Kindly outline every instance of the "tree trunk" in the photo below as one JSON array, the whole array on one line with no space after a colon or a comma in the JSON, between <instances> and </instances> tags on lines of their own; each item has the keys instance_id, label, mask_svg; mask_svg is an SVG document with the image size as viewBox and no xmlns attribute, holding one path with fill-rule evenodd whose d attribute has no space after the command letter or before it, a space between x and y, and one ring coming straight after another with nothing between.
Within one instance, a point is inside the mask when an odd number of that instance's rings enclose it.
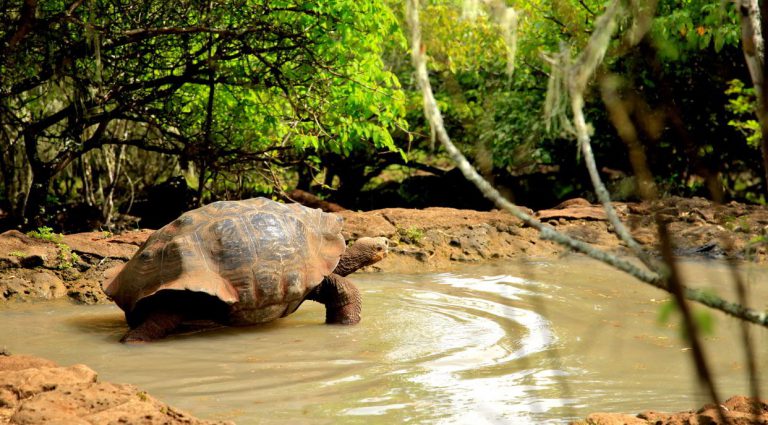
<instances>
[{"instance_id":1,"label":"tree trunk","mask_svg":"<svg viewBox=\"0 0 768 425\"><path fill-rule=\"evenodd\" d=\"M102 207L102 218L106 227L110 229L112 225L111 220L114 210L114 194L121 171L121 165L123 154L125 150L125 146L123 145L112 150L111 147L104 147L102 150L107 170L107 176L109 180L107 190L104 196L104 203Z\"/></svg>"},{"instance_id":2,"label":"tree trunk","mask_svg":"<svg viewBox=\"0 0 768 425\"><path fill-rule=\"evenodd\" d=\"M30 177L30 172L22 146L6 137L0 144L5 143L0 154L0 171L3 177L3 196L7 202L8 212L10 213L13 224L20 223L23 216L23 206L26 198Z\"/></svg>"},{"instance_id":3,"label":"tree trunk","mask_svg":"<svg viewBox=\"0 0 768 425\"><path fill-rule=\"evenodd\" d=\"M22 226L25 228L35 228L46 225L46 217L48 204L47 199L50 185L52 180L52 176L47 167L35 169L37 167L33 167L32 172L32 183L29 189L26 200L22 209L22 213L23 221Z\"/></svg>"},{"instance_id":4,"label":"tree trunk","mask_svg":"<svg viewBox=\"0 0 768 425\"><path fill-rule=\"evenodd\" d=\"M761 127L761 151L763 163L763 193L768 196L768 115L765 107L768 102L768 93L764 88L765 74L768 70L765 65L764 45L765 45L762 26L767 24L768 16L768 2L763 2L762 6L758 5L758 0L741 0L739 4L741 27L742 48L756 94L757 100L756 114Z\"/></svg>"},{"instance_id":5,"label":"tree trunk","mask_svg":"<svg viewBox=\"0 0 768 425\"><path fill-rule=\"evenodd\" d=\"M38 148L38 141L35 133L35 129L29 128L24 133L24 146L32 177L30 186L25 199L20 210L21 223L24 228L32 228L40 226L43 224L46 211L48 190L50 186L53 175L50 166L40 159Z\"/></svg>"}]
</instances>

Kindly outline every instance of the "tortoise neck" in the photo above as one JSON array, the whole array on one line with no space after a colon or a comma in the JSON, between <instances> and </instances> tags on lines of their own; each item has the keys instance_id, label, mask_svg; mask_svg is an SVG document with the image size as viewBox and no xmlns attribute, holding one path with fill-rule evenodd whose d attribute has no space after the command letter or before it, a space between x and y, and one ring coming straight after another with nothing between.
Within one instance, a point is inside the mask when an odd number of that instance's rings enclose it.
<instances>
[{"instance_id":1,"label":"tortoise neck","mask_svg":"<svg viewBox=\"0 0 768 425\"><path fill-rule=\"evenodd\" d=\"M342 276L346 276L354 272L359 269L375 262L371 260L371 254L360 244L354 244L347 249L341 257L339 262L333 273Z\"/></svg>"}]
</instances>

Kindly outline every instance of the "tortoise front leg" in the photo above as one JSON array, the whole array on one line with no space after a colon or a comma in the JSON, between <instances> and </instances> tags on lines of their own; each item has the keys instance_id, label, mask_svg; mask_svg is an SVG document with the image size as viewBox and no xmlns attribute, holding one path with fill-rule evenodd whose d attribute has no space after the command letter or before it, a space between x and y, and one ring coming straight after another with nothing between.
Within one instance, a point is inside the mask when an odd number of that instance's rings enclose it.
<instances>
[{"instance_id":1,"label":"tortoise front leg","mask_svg":"<svg viewBox=\"0 0 768 425\"><path fill-rule=\"evenodd\" d=\"M184 321L184 315L178 312L163 311L159 310L148 314L145 320L129 331L121 338L120 342L125 343L137 343L148 342L163 338L179 326Z\"/></svg>"},{"instance_id":2,"label":"tortoise front leg","mask_svg":"<svg viewBox=\"0 0 768 425\"><path fill-rule=\"evenodd\" d=\"M350 325L358 323L361 319L360 315L361 309L361 299L360 292L350 280L336 274L330 274L308 295L307 299L319 302L325 305L326 309L326 323L331 324L341 324Z\"/></svg>"}]
</instances>

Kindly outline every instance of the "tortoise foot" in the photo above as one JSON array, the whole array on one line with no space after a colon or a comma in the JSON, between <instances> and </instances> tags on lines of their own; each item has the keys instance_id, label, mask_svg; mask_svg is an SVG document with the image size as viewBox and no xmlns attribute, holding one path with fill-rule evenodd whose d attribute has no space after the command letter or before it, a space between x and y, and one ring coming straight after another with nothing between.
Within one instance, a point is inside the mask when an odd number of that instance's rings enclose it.
<instances>
[{"instance_id":1,"label":"tortoise foot","mask_svg":"<svg viewBox=\"0 0 768 425\"><path fill-rule=\"evenodd\" d=\"M147 336L136 332L131 331L125 334L120 340L121 343L130 344L134 344L147 343L153 340Z\"/></svg>"},{"instance_id":2,"label":"tortoise foot","mask_svg":"<svg viewBox=\"0 0 768 425\"><path fill-rule=\"evenodd\" d=\"M156 311L149 314L145 320L137 326L126 333L120 341L123 343L144 343L163 338L174 330L183 322L184 316L179 313L164 311Z\"/></svg>"},{"instance_id":3,"label":"tortoise foot","mask_svg":"<svg viewBox=\"0 0 768 425\"><path fill-rule=\"evenodd\" d=\"M326 307L326 324L349 325L354 325L360 322L361 319L360 314L360 309L359 302L342 306L332 307Z\"/></svg>"}]
</instances>

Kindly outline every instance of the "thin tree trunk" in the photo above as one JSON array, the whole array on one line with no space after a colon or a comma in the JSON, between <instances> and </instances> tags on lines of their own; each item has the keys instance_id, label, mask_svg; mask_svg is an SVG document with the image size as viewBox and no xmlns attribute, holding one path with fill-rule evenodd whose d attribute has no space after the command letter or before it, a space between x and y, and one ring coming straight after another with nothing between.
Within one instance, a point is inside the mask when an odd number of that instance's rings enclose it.
<instances>
[{"instance_id":1,"label":"thin tree trunk","mask_svg":"<svg viewBox=\"0 0 768 425\"><path fill-rule=\"evenodd\" d=\"M103 148L105 157L105 163L107 167L107 175L109 179L109 184L106 192L104 196L104 203L102 209L102 217L104 221L104 225L109 229L111 225L111 220L114 210L114 193L117 186L117 183L121 170L122 157L125 150L125 145L115 148L116 152L107 152L112 149L108 147Z\"/></svg>"},{"instance_id":2,"label":"thin tree trunk","mask_svg":"<svg viewBox=\"0 0 768 425\"><path fill-rule=\"evenodd\" d=\"M761 28L768 23L768 2L763 1L759 6L757 0L741 0L739 3L741 28L742 48L756 94L757 100L756 113L761 129L761 151L763 163L763 193L768 195L768 116L765 111L768 103L768 94L764 85L768 69L765 65L764 45L765 45L763 32Z\"/></svg>"},{"instance_id":3,"label":"thin tree trunk","mask_svg":"<svg viewBox=\"0 0 768 425\"><path fill-rule=\"evenodd\" d=\"M31 181L30 185L20 209L22 220L22 226L27 228L43 226L44 222L44 218L46 211L48 190L50 186L53 175L51 167L40 159L39 153L37 147L37 137L28 129L24 135L24 144L26 156L31 169Z\"/></svg>"},{"instance_id":4,"label":"thin tree trunk","mask_svg":"<svg viewBox=\"0 0 768 425\"><path fill-rule=\"evenodd\" d=\"M43 169L33 170L32 182L28 191L22 210L23 222L23 226L27 228L33 228L45 225L45 219L47 203L47 197L51 181L50 173Z\"/></svg>"}]
</instances>

